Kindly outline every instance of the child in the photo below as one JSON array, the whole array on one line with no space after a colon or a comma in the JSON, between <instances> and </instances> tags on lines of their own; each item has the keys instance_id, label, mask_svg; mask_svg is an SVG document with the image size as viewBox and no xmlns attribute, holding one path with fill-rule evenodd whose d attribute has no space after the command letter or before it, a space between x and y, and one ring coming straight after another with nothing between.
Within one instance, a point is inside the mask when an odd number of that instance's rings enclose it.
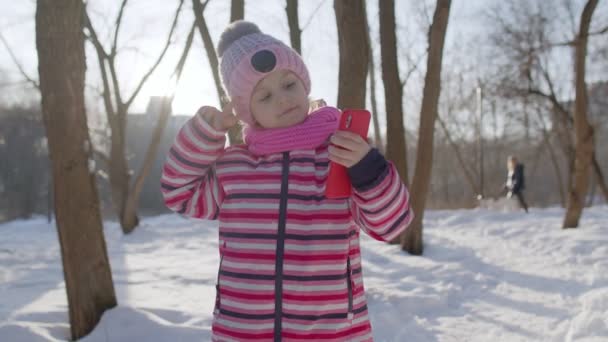
<instances>
[{"instance_id":1,"label":"child","mask_svg":"<svg viewBox=\"0 0 608 342\"><path fill-rule=\"evenodd\" d=\"M363 284L359 242L360 229L380 241L390 241L399 235L412 220L413 215L409 209L409 196L393 165L361 138L348 132L336 132L340 111L327 106L309 113L310 81L307 68L298 54L280 41L263 33L252 23L241 21L232 24L224 31L218 45L222 79L233 103L222 110L204 106L180 131L171 149L163 169L162 190L167 206L178 213L202 219L219 220L219 245L220 259L212 333L214 341L372 341L372 336ZM354 194L349 199L327 199L324 195L330 160L348 167ZM244 145L225 147L225 134L238 120L232 113L232 107L244 125Z\"/></svg>"},{"instance_id":2,"label":"child","mask_svg":"<svg viewBox=\"0 0 608 342\"><path fill-rule=\"evenodd\" d=\"M506 194L507 198L516 197L520 206L528 213L528 206L525 200L523 195L523 191L525 186L524 179L524 165L518 161L518 159L514 156L509 156L507 160L507 166L508 170L507 179L503 187L503 194Z\"/></svg>"}]
</instances>

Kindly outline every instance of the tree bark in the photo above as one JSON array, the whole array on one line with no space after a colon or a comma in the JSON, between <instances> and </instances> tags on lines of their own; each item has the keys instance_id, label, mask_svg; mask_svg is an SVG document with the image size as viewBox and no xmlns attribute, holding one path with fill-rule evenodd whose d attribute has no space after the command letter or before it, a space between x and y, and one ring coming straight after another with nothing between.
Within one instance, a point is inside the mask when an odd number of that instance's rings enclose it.
<instances>
[{"instance_id":1,"label":"tree bark","mask_svg":"<svg viewBox=\"0 0 608 342\"><path fill-rule=\"evenodd\" d=\"M289 30L290 36L291 46L298 54L302 55L301 48L301 36L302 30L300 29L298 11L298 0L287 0L286 8L286 12L288 20Z\"/></svg>"},{"instance_id":2,"label":"tree bark","mask_svg":"<svg viewBox=\"0 0 608 342\"><path fill-rule=\"evenodd\" d=\"M46 129L54 183L56 221L60 244L67 295L72 339L79 339L93 330L104 311L117 305L103 232L94 175L89 169L92 149L86 120L84 94L85 78L85 57L83 27L83 2L74 0L38 0L36 10L36 43L38 54L40 85L44 121Z\"/></svg>"},{"instance_id":3,"label":"tree bark","mask_svg":"<svg viewBox=\"0 0 608 342\"><path fill-rule=\"evenodd\" d=\"M581 17L579 32L575 42L575 59L574 63L575 79L575 94L574 130L576 138L575 152L576 151L572 188L570 188L568 205L563 224L563 229L572 228L577 228L585 203L585 199L588 189L592 160L594 152L593 131L587 119L588 103L585 77L588 33L593 13L599 0L588 0L584 8Z\"/></svg>"},{"instance_id":4,"label":"tree bark","mask_svg":"<svg viewBox=\"0 0 608 342\"><path fill-rule=\"evenodd\" d=\"M369 74L370 94L371 112L372 120L374 127L374 132L373 145L381 151L381 153L385 153L385 147L382 139L378 115L379 115L378 110L376 92L376 81L375 66L373 50L372 45L371 32L367 18L366 19L366 30L367 32L366 39L369 49L369 65L368 70Z\"/></svg>"},{"instance_id":5,"label":"tree bark","mask_svg":"<svg viewBox=\"0 0 608 342\"><path fill-rule=\"evenodd\" d=\"M360 38L366 36L366 13L363 0L334 0L334 7L338 32L339 48L340 57L339 74L338 108L342 109L351 108L356 108L360 109L365 107L365 101L367 70L369 63L369 49L367 41Z\"/></svg>"},{"instance_id":6,"label":"tree bark","mask_svg":"<svg viewBox=\"0 0 608 342\"><path fill-rule=\"evenodd\" d=\"M381 129L380 131L379 114L376 93L376 84L375 67L372 48L370 43L370 50L369 54L370 58L369 67L370 97L371 107L372 120L374 127L374 145L379 149L381 153L385 154L385 145L382 138ZM372 41L368 39L369 43Z\"/></svg>"},{"instance_id":7,"label":"tree bark","mask_svg":"<svg viewBox=\"0 0 608 342\"><path fill-rule=\"evenodd\" d=\"M395 5L394 0L380 0L379 5L380 37L381 43L382 75L384 83L386 115L387 125L387 136L386 157L394 163L404 184L408 185L409 181L407 163L407 150L403 117L402 102L403 90L399 75L395 21Z\"/></svg>"},{"instance_id":8,"label":"tree bark","mask_svg":"<svg viewBox=\"0 0 608 342\"><path fill-rule=\"evenodd\" d=\"M434 15L432 24L429 31L429 50L423 95L415 170L411 189L411 204L414 211L415 217L411 225L401 236L402 249L413 255L421 255L423 251L423 228L422 224L431 175L433 160L434 127L437 115L438 101L440 96L442 57L445 38L448 22L451 0L438 0Z\"/></svg>"},{"instance_id":9,"label":"tree bark","mask_svg":"<svg viewBox=\"0 0 608 342\"><path fill-rule=\"evenodd\" d=\"M244 0L232 0L231 3L231 9L230 22L233 22L239 20L243 20L244 18Z\"/></svg>"}]
</instances>

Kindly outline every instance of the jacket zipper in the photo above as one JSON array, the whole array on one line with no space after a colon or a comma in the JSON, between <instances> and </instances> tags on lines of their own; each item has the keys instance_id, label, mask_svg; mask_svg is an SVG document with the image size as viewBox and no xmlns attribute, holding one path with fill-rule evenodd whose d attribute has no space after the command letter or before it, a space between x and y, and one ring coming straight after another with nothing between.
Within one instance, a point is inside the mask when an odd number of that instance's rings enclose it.
<instances>
[{"instance_id":1,"label":"jacket zipper","mask_svg":"<svg viewBox=\"0 0 608 342\"><path fill-rule=\"evenodd\" d=\"M289 152L284 152L283 154L281 186L279 212L277 243L276 251L275 278L275 313L274 336L274 341L277 342L281 341L282 323L282 308L283 282L282 283L283 272L284 244L286 223L288 192L289 164Z\"/></svg>"}]
</instances>

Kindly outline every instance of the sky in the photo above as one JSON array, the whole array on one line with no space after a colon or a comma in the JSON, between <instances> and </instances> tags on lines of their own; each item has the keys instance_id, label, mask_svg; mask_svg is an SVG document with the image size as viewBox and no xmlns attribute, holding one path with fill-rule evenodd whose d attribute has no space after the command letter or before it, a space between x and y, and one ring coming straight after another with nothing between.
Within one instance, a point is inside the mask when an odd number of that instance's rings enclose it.
<instances>
[{"instance_id":1,"label":"sky","mask_svg":"<svg viewBox=\"0 0 608 342\"><path fill-rule=\"evenodd\" d=\"M119 41L122 50L119 61L119 77L130 91L152 63L152 59L157 56L167 35L177 1L155 0L132 0L125 13L125 19ZM309 0L300 2L300 24L305 27L303 31L303 57L310 70L312 81L312 98L325 98L328 103L335 103L337 97L338 49L332 0ZM197 32L194 45L181 81L176 90L174 112L186 114L194 111L203 104L218 104L217 97L206 54ZM0 0L0 6L5 10L0 17L0 31L5 37L29 75L36 76L36 59L34 35L34 21L35 1L14 2L7 0ZM176 42L169 50L165 59L144 88L133 106L133 111L138 112L145 110L148 96L163 94L166 90L167 81L181 52L184 41L193 19L190 2L186 1L176 37ZM288 43L289 39L287 22L284 10L284 1L275 0L246 1L245 19L254 21L262 30ZM412 16L412 12L419 13L425 6L408 1L397 1L397 19L400 29L409 34L400 36L400 41L420 51L416 55L423 53L426 42L425 32L428 18L421 16ZM450 28L448 39L453 36L458 39L460 33L475 32L475 19L481 0L471 0L466 2L454 1L450 22L461 23ZM108 38L107 30L116 14L119 1L97 0L88 2L95 26L102 36ZM213 40L217 42L222 30L229 19L229 1L213 0L205 11ZM98 66L91 47L87 44L88 66L87 83L94 86L99 80ZM2 46L0 57L0 70L16 81L22 79ZM368 7L373 34L377 35L377 4L369 0ZM427 10L432 17L432 4L427 0Z\"/></svg>"},{"instance_id":2,"label":"sky","mask_svg":"<svg viewBox=\"0 0 608 342\"><path fill-rule=\"evenodd\" d=\"M501 203L494 209L431 211L425 212L424 233L425 248L423 256L412 256L401 251L398 246L383 244L361 233L364 280L374 337L376 342L488 342L527 342L531 341L594 342L608 341L608 206L585 208L579 229L561 230L564 209L556 207L513 212ZM183 219L175 214L143 218L141 225L130 236L123 236L116 222L105 222L105 236L119 305L105 313L99 325L82 342L180 341L189 342L209 340L218 263L216 222ZM66 341L69 335L67 304L57 235L54 224L48 224L43 217L0 224L0 340L15 342L49 342Z\"/></svg>"},{"instance_id":3,"label":"sky","mask_svg":"<svg viewBox=\"0 0 608 342\"><path fill-rule=\"evenodd\" d=\"M123 97L130 96L135 85L152 64L166 39L177 1L157 0L131 0L127 7L119 41L118 77L121 81ZM484 69L492 66L493 61L488 59L484 41L491 25L483 13L500 1L477 0L453 0L452 4L444 53L444 79L448 73L466 78L465 86L474 88L476 80ZM311 99L324 98L329 105L334 105L337 99L338 49L332 0L300 0L300 23L303 27L303 57L310 71L312 82ZM401 72L403 76L411 65L405 63L405 55L421 60L418 71L413 73L405 88L403 101L406 128L417 128L426 61L424 55L427 44L426 34L434 8L434 0L419 1L396 0L396 14ZM173 113L191 115L202 105L219 105L206 53L197 32L194 43L181 80L177 86ZM0 33L4 36L29 75L35 78L37 73L34 33L35 0L20 1L0 0ZM142 90L131 109L133 113L144 112L150 96L166 94L168 87L168 81L182 50L183 44L193 19L190 1L185 1L175 40L162 63ZM289 35L283 0L246 1L245 18L255 22L262 30L288 43ZM0 45L0 101L21 102L28 96L14 83L22 79L8 55L4 46ZM111 28L120 2L112 0L91 0L88 5L94 25L99 34L109 42ZM88 69L87 75L89 112L104 112L98 96L100 82L97 62L91 45L87 43ZM205 12L212 37L216 43L229 18L229 0L212 0ZM378 44L377 1L367 1L368 13L373 40ZM588 81L605 79L607 70L594 70L596 63L589 63ZM567 85L571 84L571 68L556 63L557 73ZM381 111L384 98L379 66L377 72L378 81L377 94ZM596 11L598 20L608 17L608 4L601 2ZM375 56L377 65L380 55L376 45ZM566 61L570 56L566 52L561 61ZM384 127L384 115L380 115L382 127ZM577 6L583 3L579 0Z\"/></svg>"}]
</instances>

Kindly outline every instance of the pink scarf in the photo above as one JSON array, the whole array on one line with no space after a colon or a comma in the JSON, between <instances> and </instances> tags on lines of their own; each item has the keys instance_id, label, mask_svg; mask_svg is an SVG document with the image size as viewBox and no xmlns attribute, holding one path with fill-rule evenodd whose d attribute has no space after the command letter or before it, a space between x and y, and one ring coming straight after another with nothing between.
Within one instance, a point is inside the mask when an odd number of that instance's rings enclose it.
<instances>
[{"instance_id":1,"label":"pink scarf","mask_svg":"<svg viewBox=\"0 0 608 342\"><path fill-rule=\"evenodd\" d=\"M310 113L306 119L301 123L293 126L281 128L264 129L247 126L243 129L244 140L250 151L257 155L264 155L300 149L314 149L322 144L337 130L341 113L338 109L331 107L323 107Z\"/></svg>"}]
</instances>

